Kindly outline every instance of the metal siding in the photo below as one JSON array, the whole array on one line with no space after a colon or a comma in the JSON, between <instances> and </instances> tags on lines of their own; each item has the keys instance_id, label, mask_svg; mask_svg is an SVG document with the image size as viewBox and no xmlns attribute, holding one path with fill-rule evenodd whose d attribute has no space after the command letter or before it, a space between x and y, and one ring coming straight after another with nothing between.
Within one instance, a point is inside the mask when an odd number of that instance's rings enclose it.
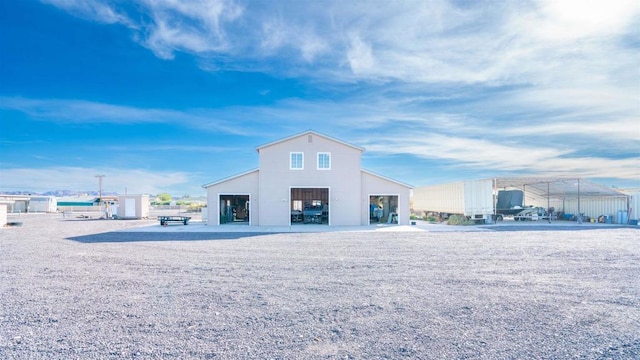
<instances>
[{"instance_id":1,"label":"metal siding","mask_svg":"<svg viewBox=\"0 0 640 360\"><path fill-rule=\"evenodd\" d=\"M458 182L417 188L413 190L413 205L415 211L429 211L459 214L464 212L464 182Z\"/></svg>"},{"instance_id":2,"label":"metal siding","mask_svg":"<svg viewBox=\"0 0 640 360\"><path fill-rule=\"evenodd\" d=\"M492 180L480 180L476 181L469 181L465 182L465 215L469 216L476 215L489 215L493 213L493 187Z\"/></svg>"},{"instance_id":3,"label":"metal siding","mask_svg":"<svg viewBox=\"0 0 640 360\"><path fill-rule=\"evenodd\" d=\"M308 135L291 138L259 149L259 178L258 185L259 201L257 210L260 215L260 226L290 226L290 207L289 202L290 188L329 188L329 223L334 226L349 225L359 225L361 221L361 170L360 161L361 151L357 149L321 136L312 135L312 142L307 141ZM304 170L290 170L289 165L289 152L304 152ZM317 170L317 156L317 152L331 152L331 170Z\"/></svg>"},{"instance_id":4,"label":"metal siding","mask_svg":"<svg viewBox=\"0 0 640 360\"><path fill-rule=\"evenodd\" d=\"M630 193L626 193L631 196L629 202L629 219L634 220L640 220L640 192L628 192Z\"/></svg>"},{"instance_id":5,"label":"metal siding","mask_svg":"<svg viewBox=\"0 0 640 360\"><path fill-rule=\"evenodd\" d=\"M218 225L220 220L219 213L219 194L234 194L249 195L251 203L250 206L250 225L260 225L260 218L258 210L258 191L259 171L253 171L245 174L207 187L207 205L210 210L207 214L207 224L211 226Z\"/></svg>"},{"instance_id":6,"label":"metal siding","mask_svg":"<svg viewBox=\"0 0 640 360\"><path fill-rule=\"evenodd\" d=\"M617 216L619 210L627 211L627 199L620 197L587 197L580 199L580 212L589 217L596 218L602 215L613 216L614 220ZM567 214L578 214L578 199L551 199L549 203L556 211L561 211ZM535 200L525 200L527 205L539 206L547 209L547 201L539 198Z\"/></svg>"},{"instance_id":7,"label":"metal siding","mask_svg":"<svg viewBox=\"0 0 640 360\"><path fill-rule=\"evenodd\" d=\"M397 212L398 216L398 224L403 225L409 225L410 221L410 190L405 186L381 177L362 171L362 192L361 196L362 200L361 212L362 216L361 221L361 225L369 225L369 196L373 195L398 196Z\"/></svg>"},{"instance_id":8,"label":"metal siding","mask_svg":"<svg viewBox=\"0 0 640 360\"><path fill-rule=\"evenodd\" d=\"M471 181L451 183L417 188L413 190L413 203L414 211L430 211L464 215L471 216L478 214L488 215L493 213L493 188L492 179L485 180Z\"/></svg>"}]
</instances>

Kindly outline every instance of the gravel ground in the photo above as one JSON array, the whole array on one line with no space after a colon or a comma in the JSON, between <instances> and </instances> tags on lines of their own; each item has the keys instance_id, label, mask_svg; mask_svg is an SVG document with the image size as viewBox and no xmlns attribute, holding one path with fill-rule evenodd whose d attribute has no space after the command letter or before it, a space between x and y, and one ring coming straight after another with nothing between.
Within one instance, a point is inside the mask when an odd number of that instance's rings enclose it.
<instances>
[{"instance_id":1,"label":"gravel ground","mask_svg":"<svg viewBox=\"0 0 640 360\"><path fill-rule=\"evenodd\" d=\"M59 216L35 215L9 219L23 222L22 226L0 229L0 359L111 359L128 358L155 359L519 359L640 359L640 230L630 228L552 231L404 232L343 232L274 234L206 233L143 232L137 229L157 222L63 219Z\"/></svg>"}]
</instances>

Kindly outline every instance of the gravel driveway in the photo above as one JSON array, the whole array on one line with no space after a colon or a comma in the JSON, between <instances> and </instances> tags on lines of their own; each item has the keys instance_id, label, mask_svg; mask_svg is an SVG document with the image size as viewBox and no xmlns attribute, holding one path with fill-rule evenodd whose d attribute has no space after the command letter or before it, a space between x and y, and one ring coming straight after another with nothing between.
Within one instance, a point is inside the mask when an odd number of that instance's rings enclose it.
<instances>
[{"instance_id":1,"label":"gravel driveway","mask_svg":"<svg viewBox=\"0 0 640 360\"><path fill-rule=\"evenodd\" d=\"M293 233L280 234L194 233L173 237L172 232L126 232L156 222L71 219L48 215L21 216L22 226L0 229L0 358L5 359L363 359L640 359L640 230L628 228L580 231L362 232Z\"/></svg>"}]
</instances>

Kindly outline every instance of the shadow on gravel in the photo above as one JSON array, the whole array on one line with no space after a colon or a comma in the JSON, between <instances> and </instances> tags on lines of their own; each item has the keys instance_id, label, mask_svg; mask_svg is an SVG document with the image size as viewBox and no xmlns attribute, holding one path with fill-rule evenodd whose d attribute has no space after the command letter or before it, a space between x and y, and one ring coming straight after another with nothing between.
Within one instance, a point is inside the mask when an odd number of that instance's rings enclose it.
<instances>
[{"instance_id":1,"label":"shadow on gravel","mask_svg":"<svg viewBox=\"0 0 640 360\"><path fill-rule=\"evenodd\" d=\"M115 243L138 242L165 241L205 241L228 240L236 240L251 237L270 235L276 233L267 233L263 232L255 233L227 233L195 232L175 233L139 232L109 232L103 233L71 237L66 239L83 243Z\"/></svg>"}]
</instances>

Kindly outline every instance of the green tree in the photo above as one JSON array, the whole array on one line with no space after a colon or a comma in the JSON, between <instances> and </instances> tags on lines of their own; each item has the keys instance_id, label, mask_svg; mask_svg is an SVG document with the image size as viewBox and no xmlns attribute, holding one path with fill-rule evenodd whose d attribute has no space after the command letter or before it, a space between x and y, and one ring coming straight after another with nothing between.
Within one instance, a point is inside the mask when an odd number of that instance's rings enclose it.
<instances>
[{"instance_id":1,"label":"green tree","mask_svg":"<svg viewBox=\"0 0 640 360\"><path fill-rule=\"evenodd\" d=\"M170 202L172 199L171 195L167 193L160 193L162 194L158 194L157 197L160 202Z\"/></svg>"}]
</instances>

